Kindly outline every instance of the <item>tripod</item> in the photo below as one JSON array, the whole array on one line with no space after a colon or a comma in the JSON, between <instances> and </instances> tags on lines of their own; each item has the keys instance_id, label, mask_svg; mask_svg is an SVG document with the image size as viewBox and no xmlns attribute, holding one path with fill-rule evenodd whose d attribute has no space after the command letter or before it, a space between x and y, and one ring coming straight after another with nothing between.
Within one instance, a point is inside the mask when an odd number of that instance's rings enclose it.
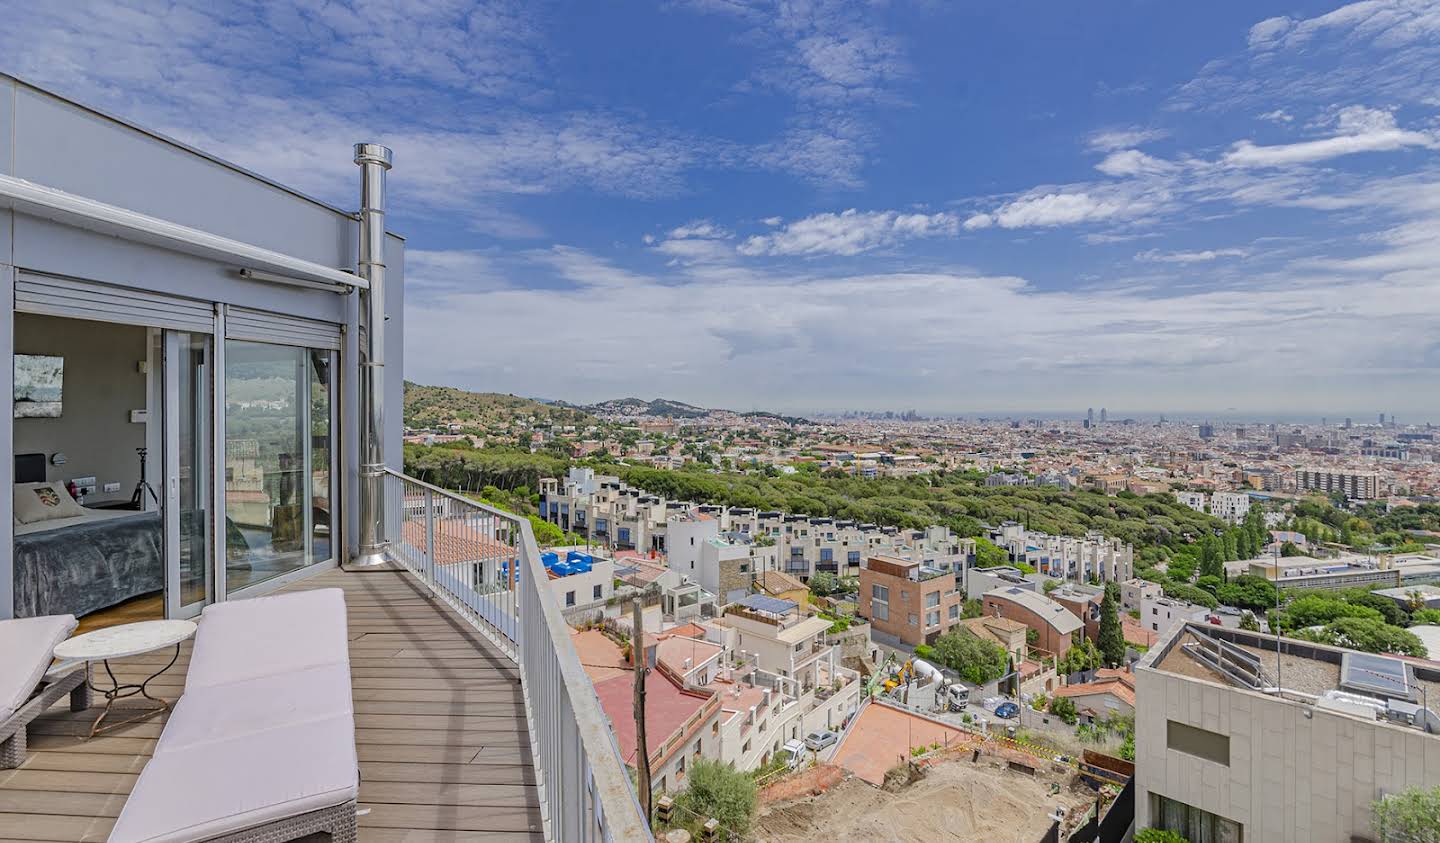
<instances>
[{"instance_id":1,"label":"tripod","mask_svg":"<svg viewBox=\"0 0 1440 843\"><path fill-rule=\"evenodd\" d=\"M136 449L140 463L140 475L129 504L136 509L142 509L145 492L158 507L159 503L157 494L146 478L146 460L148 449L143 447Z\"/></svg>"}]
</instances>

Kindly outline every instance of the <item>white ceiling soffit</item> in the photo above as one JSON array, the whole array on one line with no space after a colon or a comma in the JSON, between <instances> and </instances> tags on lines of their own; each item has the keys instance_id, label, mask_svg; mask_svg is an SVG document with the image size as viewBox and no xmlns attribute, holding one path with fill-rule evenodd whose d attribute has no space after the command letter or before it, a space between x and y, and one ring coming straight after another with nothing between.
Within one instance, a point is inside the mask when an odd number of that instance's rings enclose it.
<instances>
[{"instance_id":1,"label":"white ceiling soffit","mask_svg":"<svg viewBox=\"0 0 1440 843\"><path fill-rule=\"evenodd\" d=\"M9 176L0 175L0 205L26 214L218 261L240 269L247 269L281 277L273 280L293 279L310 283L367 290L368 283L352 273L146 215Z\"/></svg>"}]
</instances>

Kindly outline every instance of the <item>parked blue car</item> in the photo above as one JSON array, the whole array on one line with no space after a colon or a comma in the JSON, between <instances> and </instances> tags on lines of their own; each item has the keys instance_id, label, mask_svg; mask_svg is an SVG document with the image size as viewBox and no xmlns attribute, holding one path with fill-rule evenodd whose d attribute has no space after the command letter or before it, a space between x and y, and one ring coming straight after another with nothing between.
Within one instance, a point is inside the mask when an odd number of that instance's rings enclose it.
<instances>
[{"instance_id":1,"label":"parked blue car","mask_svg":"<svg viewBox=\"0 0 1440 843\"><path fill-rule=\"evenodd\" d=\"M994 714L998 717L1006 719L1015 718L1018 714L1018 705L1012 702L1006 702L996 707Z\"/></svg>"}]
</instances>

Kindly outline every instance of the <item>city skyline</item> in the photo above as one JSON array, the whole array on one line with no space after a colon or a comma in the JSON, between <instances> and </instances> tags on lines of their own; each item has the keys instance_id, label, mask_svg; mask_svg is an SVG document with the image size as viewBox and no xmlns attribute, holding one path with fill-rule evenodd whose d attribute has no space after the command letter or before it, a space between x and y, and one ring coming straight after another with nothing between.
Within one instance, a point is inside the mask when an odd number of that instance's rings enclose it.
<instances>
[{"instance_id":1,"label":"city skyline","mask_svg":"<svg viewBox=\"0 0 1440 843\"><path fill-rule=\"evenodd\" d=\"M394 229L409 235L408 294L407 378L423 382L588 402L630 394L682 395L705 405L821 410L848 406L1082 408L1101 392L1115 405L1194 415L1218 408L1319 417L1375 404L1416 419L1436 410L1435 347L1428 330L1436 315L1436 109L1426 81L1440 65L1440 14L1408 2L1299 4L1187 9L1152 3L1124 9L962 10L931 4L775 3L705 0L620 9L467 3L207 7L130 1L12 7L0 40L8 70L141 122L343 206L353 187L349 143L374 138L396 148Z\"/></svg>"}]
</instances>

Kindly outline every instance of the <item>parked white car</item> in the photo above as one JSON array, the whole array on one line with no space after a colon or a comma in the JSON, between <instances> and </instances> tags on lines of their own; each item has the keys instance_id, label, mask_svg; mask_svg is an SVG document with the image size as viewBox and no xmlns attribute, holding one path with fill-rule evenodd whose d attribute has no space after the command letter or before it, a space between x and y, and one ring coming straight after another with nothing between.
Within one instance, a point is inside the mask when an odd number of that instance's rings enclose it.
<instances>
[{"instance_id":1,"label":"parked white car","mask_svg":"<svg viewBox=\"0 0 1440 843\"><path fill-rule=\"evenodd\" d=\"M806 747L812 750L819 751L838 742L839 737L838 733L827 730L822 730L809 733L806 737L804 742Z\"/></svg>"}]
</instances>

